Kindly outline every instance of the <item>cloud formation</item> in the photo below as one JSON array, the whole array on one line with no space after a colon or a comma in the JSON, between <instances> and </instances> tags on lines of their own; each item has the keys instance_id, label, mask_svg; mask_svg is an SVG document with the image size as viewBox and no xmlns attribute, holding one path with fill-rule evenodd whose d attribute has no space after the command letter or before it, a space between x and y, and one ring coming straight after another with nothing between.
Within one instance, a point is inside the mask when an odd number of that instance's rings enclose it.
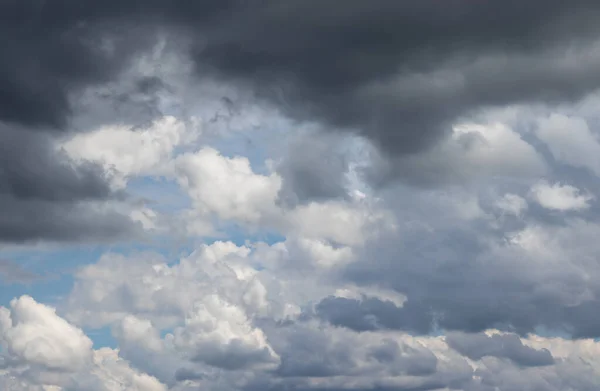
<instances>
[{"instance_id":1,"label":"cloud formation","mask_svg":"<svg viewBox=\"0 0 600 391\"><path fill-rule=\"evenodd\" d=\"M276 391L350 391L592 391L600 388L599 246L600 106L600 3L590 0L471 1L393 0L167 1L0 0L0 105L0 313L0 389L11 391Z\"/></svg>"}]
</instances>

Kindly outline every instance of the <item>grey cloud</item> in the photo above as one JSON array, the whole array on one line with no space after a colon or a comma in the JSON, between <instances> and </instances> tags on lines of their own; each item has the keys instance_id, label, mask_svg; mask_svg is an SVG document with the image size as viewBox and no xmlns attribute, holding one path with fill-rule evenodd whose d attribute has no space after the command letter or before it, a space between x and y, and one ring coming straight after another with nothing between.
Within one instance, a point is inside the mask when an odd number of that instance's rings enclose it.
<instances>
[{"instance_id":1,"label":"grey cloud","mask_svg":"<svg viewBox=\"0 0 600 391\"><path fill-rule=\"evenodd\" d=\"M281 358L281 364L277 371L278 375L284 377L326 377L344 374L352 370L355 365L352 361L351 354L351 348L349 345L337 343L328 339L327 335L313 331L307 328L297 328L285 336L286 351Z\"/></svg>"},{"instance_id":2,"label":"grey cloud","mask_svg":"<svg viewBox=\"0 0 600 391\"><path fill-rule=\"evenodd\" d=\"M394 303L373 298L364 298L360 300L337 297L329 297L320 301L315 308L316 315L320 318L327 321L336 326L343 326L356 331L364 331L386 329L399 329L418 332L428 329L432 327L432 315L418 311L413 311L409 302L406 307L398 308Z\"/></svg>"},{"instance_id":3,"label":"grey cloud","mask_svg":"<svg viewBox=\"0 0 600 391\"><path fill-rule=\"evenodd\" d=\"M459 0L441 8L437 1L396 2L383 0L367 3L357 1L345 2L343 7L332 1L321 2L309 1L265 2L258 6L234 10L217 29L208 31L201 47L196 54L199 72L205 72L207 63L222 78L237 78L257 88L259 95L280 104L293 116L300 119L319 119L335 127L355 129L391 153L414 152L430 144L440 137L449 121L478 107L532 100L550 101L575 98L598 86L597 59L591 58L577 66L560 61L562 44L569 44L573 39L593 37L596 32L590 17L598 13L598 6L590 1L580 1L567 7L557 1L507 2L500 4L471 2Z\"/></svg>"},{"instance_id":4,"label":"grey cloud","mask_svg":"<svg viewBox=\"0 0 600 391\"><path fill-rule=\"evenodd\" d=\"M408 346L400 347L398 343L390 339L384 341L381 345L374 348L370 354L381 363L393 366L395 364L403 370L395 374L398 375L404 373L409 376L426 376L434 374L437 369L438 359L431 351L424 349L419 350Z\"/></svg>"},{"instance_id":5,"label":"grey cloud","mask_svg":"<svg viewBox=\"0 0 600 391\"><path fill-rule=\"evenodd\" d=\"M47 1L27 0L22 2L0 1L0 55L3 59L0 69L0 219L0 242L106 240L130 237L136 228L127 216L114 212L101 211L86 204L108 202L121 196L111 191L100 168L89 165L75 165L54 148L58 139L79 128L82 122L73 118L85 116L81 95L90 87L96 87L116 79L120 72L127 68L135 54L150 47L156 41L156 35L151 32L140 33L136 24L119 24L103 17L121 9L131 8L94 2L85 7L71 1ZM134 106L129 102L134 93L129 91L126 97L109 97L122 106ZM139 86L140 93L148 95L149 82ZM114 112L103 116L103 121L114 120ZM102 105L94 104L94 109L99 109Z\"/></svg>"},{"instance_id":6,"label":"grey cloud","mask_svg":"<svg viewBox=\"0 0 600 391\"><path fill-rule=\"evenodd\" d=\"M112 39L117 34L135 29L134 25L117 28L114 24L100 18L111 10L116 11L114 4L93 3L84 8L71 1L47 1L28 0L21 2L3 1L0 5L1 37L0 46L4 60L0 73L0 116L3 120L35 126L52 126L58 129L65 126L71 113L70 96L72 92L93 84L109 81L127 62L133 49L143 44L143 40L149 38L149 34L122 34L119 39Z\"/></svg>"},{"instance_id":7,"label":"grey cloud","mask_svg":"<svg viewBox=\"0 0 600 391\"><path fill-rule=\"evenodd\" d=\"M479 108L525 101L556 102L576 99L600 85L599 60L590 48L598 33L597 17L600 7L594 0L507 2L498 3L455 0L442 8L436 0L399 2L390 0L337 2L333 1L264 1L256 3L228 0L199 2L152 0L143 3L133 0L80 3L74 0L0 1L0 51L5 60L0 67L0 120L9 126L17 123L39 133L58 133L82 123L74 117L86 111L77 99L89 89L110 86L140 53L151 47L162 33L169 35L195 60L197 76L218 79L255 92L257 99L267 101L299 121L319 122L327 128L350 130L366 136L391 156L420 151L443 137L448 123ZM325 175L314 175L321 167L293 157L287 167L287 184L301 203L303 199L339 196L343 188L339 171L345 169L344 162L335 162L321 170ZM158 102L152 100L164 84L156 79L141 78L136 89L110 92L99 97L128 110L120 114L131 120L151 117ZM41 185L47 185L50 194L78 199L82 194L99 198L107 195L96 175L89 172L79 178L80 186L76 189L52 171L45 171ZM27 160L11 155L3 160L0 188L13 187L22 192L30 191L18 179L30 175L19 170ZM40 137L15 138L8 146L13 151L43 151L51 168L61 159L48 152L48 142ZM46 238L40 231L30 239Z\"/></svg>"},{"instance_id":8,"label":"grey cloud","mask_svg":"<svg viewBox=\"0 0 600 391\"><path fill-rule=\"evenodd\" d=\"M42 133L36 132L14 125L0 123L0 242L18 242L33 241L42 239L63 241L76 240L113 239L136 230L129 218L116 213L86 208L86 203L116 200L120 197L112 192L102 176L102 172L98 168L91 165L75 165L55 150L50 138Z\"/></svg>"},{"instance_id":9,"label":"grey cloud","mask_svg":"<svg viewBox=\"0 0 600 391\"><path fill-rule=\"evenodd\" d=\"M191 360L195 362L202 362L215 367L231 370L249 368L253 365L257 365L267 363L276 363L277 359L272 354L267 347L259 348L250 345L238 339L233 339L231 342L221 345L214 343L209 343L201 345L198 349L198 353L193 356Z\"/></svg>"},{"instance_id":10,"label":"grey cloud","mask_svg":"<svg viewBox=\"0 0 600 391\"><path fill-rule=\"evenodd\" d=\"M448 345L462 354L474 360L479 360L486 356L490 356L509 359L519 366L527 367L536 366L544 366L554 364L554 359L551 353L547 349L538 350L524 345L519 337L513 334L496 334L491 336L481 333L471 335L460 333L451 333L446 336L446 341Z\"/></svg>"},{"instance_id":11,"label":"grey cloud","mask_svg":"<svg viewBox=\"0 0 600 391\"><path fill-rule=\"evenodd\" d=\"M129 217L116 211L96 208L86 203L76 202L23 201L17 199L0 196L2 216L0 220L0 241L4 242L21 243L43 240L57 241L61 242L82 241L88 242L121 240L125 238L131 238L141 233L141 228L134 224Z\"/></svg>"},{"instance_id":12,"label":"grey cloud","mask_svg":"<svg viewBox=\"0 0 600 391\"><path fill-rule=\"evenodd\" d=\"M485 367L474 371L480 380L471 383L465 390L472 391L490 391L494 390L511 391L532 391L536 390L547 391L556 391L570 389L581 391L591 391L597 389L600 384L592 366L577 357L571 357L558 362L552 366L547 366L523 369L499 360L484 358Z\"/></svg>"},{"instance_id":13,"label":"grey cloud","mask_svg":"<svg viewBox=\"0 0 600 391\"><path fill-rule=\"evenodd\" d=\"M202 373L198 371L196 371L192 369L180 368L175 373L175 380L179 382L179 381L194 380L200 380L204 377Z\"/></svg>"},{"instance_id":14,"label":"grey cloud","mask_svg":"<svg viewBox=\"0 0 600 391\"><path fill-rule=\"evenodd\" d=\"M412 192L404 194L397 188L390 196L390 208L396 211L397 219L401 224L398 231L372 241L357 255L357 260L342 272L343 277L362 286L376 285L392 289L407 296L407 300L396 316L406 313L405 319L424 319L409 328L398 321L397 328L426 334L436 329L480 332L492 327L524 335L540 328L580 337L597 337L600 318L592 308L598 305L597 296L600 288L595 277L599 270L591 255L598 251L595 237L599 228L597 223L570 217L560 224L548 225L533 221L518 225L496 218L489 210L463 215L453 213L454 208L461 210L460 199L441 195L441 199ZM355 302L351 311L342 311L343 306L330 310L329 318L349 324L368 313ZM352 312L363 315L351 317ZM541 247L535 243L545 243Z\"/></svg>"},{"instance_id":15,"label":"grey cloud","mask_svg":"<svg viewBox=\"0 0 600 391\"><path fill-rule=\"evenodd\" d=\"M113 240L131 236L137 229L128 217L113 211L102 211L87 204L109 202L124 196L111 191L101 169L91 164L75 164L55 148L56 143L70 132L116 120L115 110L107 113L98 98L93 103L81 96L89 89L114 80L122 70L127 68L133 55L155 41L153 34L121 34L136 29L134 25L116 29L114 22L90 20L88 12L99 11L95 4L86 9L68 1L28 1L18 2L0 1L0 50L4 59L0 68L0 218L0 242L106 240ZM145 113L131 109L142 104L130 101L136 98L135 91L128 91L124 94L110 96L111 104L127 110L129 116L137 116L128 123L143 120ZM141 79L137 95L150 96L158 84ZM95 111L91 116L82 105L89 103Z\"/></svg>"},{"instance_id":16,"label":"grey cloud","mask_svg":"<svg viewBox=\"0 0 600 391\"><path fill-rule=\"evenodd\" d=\"M281 365L273 374L273 378L261 377L262 382L248 384L248 389L258 389L262 386L268 389L276 385L293 390L340 390L344 389L377 390L395 389L410 390L431 390L447 387L459 387L470 382L472 370L461 357L451 362L440 362L434 354L425 345L409 346L403 342L381 337L376 334L358 333L334 327L326 327L314 324L294 323L283 327L266 326L265 331L274 348L281 355ZM383 380L391 377L402 380L392 387ZM319 378L318 382L309 381L309 378Z\"/></svg>"},{"instance_id":17,"label":"grey cloud","mask_svg":"<svg viewBox=\"0 0 600 391\"><path fill-rule=\"evenodd\" d=\"M151 0L141 5L135 0L94 2L85 7L72 0L41 2L30 0L17 4L2 2L3 36L13 38L3 44L6 58L11 59L1 77L4 93L3 118L31 123L61 123L69 112L69 90L111 79L139 49L147 46L158 30L170 30L194 56L199 76L211 75L255 89L257 96L276 104L294 118L322 121L331 126L357 130L391 153L414 152L439 139L449 121L476 108L531 100L558 101L574 99L599 86L598 59L586 52L586 44L595 39L598 32L596 21L600 8L596 1L582 0L566 3L557 0L497 3L456 0L442 8L436 0L401 2L382 0L372 2L348 1L342 6L336 1L264 1L256 3L229 0L194 3L179 1ZM580 62L564 60L564 53L574 41L576 45L570 54L580 54ZM96 44L101 39L111 44L110 50Z\"/></svg>"},{"instance_id":18,"label":"grey cloud","mask_svg":"<svg viewBox=\"0 0 600 391\"><path fill-rule=\"evenodd\" d=\"M349 161L342 151L338 150L339 139L330 135L308 134L290 143L288 152L284 155L283 160L277 170L284 180L279 195L279 200L288 205L303 204L312 201L317 201L332 198L347 198L348 179L344 176L349 172Z\"/></svg>"},{"instance_id":19,"label":"grey cloud","mask_svg":"<svg viewBox=\"0 0 600 391\"><path fill-rule=\"evenodd\" d=\"M90 165L82 165L75 168L67 158L53 151L51 142L49 138L23 128L0 123L0 188L0 193L21 200L63 201L103 199L109 196L111 192L109 186L102 178L101 168Z\"/></svg>"}]
</instances>

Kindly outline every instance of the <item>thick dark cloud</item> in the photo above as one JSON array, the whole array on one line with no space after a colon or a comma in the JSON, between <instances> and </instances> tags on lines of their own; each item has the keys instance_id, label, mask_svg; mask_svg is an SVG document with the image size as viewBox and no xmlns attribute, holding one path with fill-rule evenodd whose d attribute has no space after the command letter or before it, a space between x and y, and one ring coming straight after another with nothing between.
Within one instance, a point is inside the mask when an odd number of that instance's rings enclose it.
<instances>
[{"instance_id":1,"label":"thick dark cloud","mask_svg":"<svg viewBox=\"0 0 600 391\"><path fill-rule=\"evenodd\" d=\"M64 129L71 113L70 94L89 85L110 81L132 56L136 48L143 49L144 41L150 39L150 34L138 34L135 22L118 25L111 21L120 7L109 3L92 2L85 7L72 1L48 1L28 0L21 2L3 0L0 4L0 48L3 59L0 69L0 117L5 121L16 122L45 128ZM130 6L123 5L123 9L134 9Z\"/></svg>"},{"instance_id":2,"label":"thick dark cloud","mask_svg":"<svg viewBox=\"0 0 600 391\"><path fill-rule=\"evenodd\" d=\"M150 34L132 34L137 26L126 24L118 30L115 23L98 19L100 9L94 5L83 7L72 2L56 1L0 1L0 52L3 59L0 72L0 242L22 242L42 240L66 241L81 240L113 240L130 234L136 229L129 218L117 212L102 210L101 204L119 196L111 191L101 169L89 164L77 165L56 149L57 137L75 130L71 123L83 101L72 102L89 87L102 85L116 78L120 71L126 68L134 53L145 48L154 41ZM155 83L147 83L138 89L150 90ZM114 116L104 115L105 120ZM124 107L128 102L121 102Z\"/></svg>"},{"instance_id":3,"label":"thick dark cloud","mask_svg":"<svg viewBox=\"0 0 600 391\"><path fill-rule=\"evenodd\" d=\"M60 241L83 240L113 240L124 234L132 234L135 228L130 219L118 213L89 207L89 205L112 199L117 200L120 195L111 191L99 168L92 165L75 165L55 149L50 137L46 133L33 131L17 125L9 125L0 123L0 242L14 242L18 243L41 239Z\"/></svg>"},{"instance_id":4,"label":"thick dark cloud","mask_svg":"<svg viewBox=\"0 0 600 391\"><path fill-rule=\"evenodd\" d=\"M255 88L259 95L279 104L297 119L321 120L332 126L357 130L391 153L414 152L430 144L441 136L448 121L479 107L531 100L557 101L576 98L598 85L597 59L588 57L577 66L561 61L568 44L584 44L579 38L594 38L597 31L593 19L600 9L596 2L582 0L566 5L558 1L503 2L499 3L458 0L442 5L434 0L400 2L381 0L372 2L348 1L343 6L333 1L267 1L231 10L226 17L218 16L219 28L202 30L206 38L195 52L199 73L212 71L226 79L235 78Z\"/></svg>"},{"instance_id":5,"label":"thick dark cloud","mask_svg":"<svg viewBox=\"0 0 600 391\"><path fill-rule=\"evenodd\" d=\"M0 121L9 126L17 124L45 134L67 129L80 108L74 101L85 89L113 82L137 54L154 44L159 33L168 32L195 61L198 76L220 79L254 91L257 97L275 105L296 120L319 122L327 128L351 130L367 136L391 156L419 151L443 137L451 120L482 107L526 101L552 102L576 99L600 85L600 60L590 48L597 35L600 3L590 0L548 0L489 2L453 0L442 5L436 0L333 1L299 0L250 2L231 0L216 0L199 2L156 0L125 0L80 2L75 0L1 0L0 7ZM288 169L293 181L314 185L298 198L338 195L341 188L337 180L322 184L322 178L305 178L305 171L313 166L300 163ZM89 172L79 188L59 189L64 180L50 169L44 176L58 180L50 195L59 192L77 200L81 190L95 180ZM48 149L48 141L30 137L13 140L9 147L14 151ZM18 177L21 159L14 162L5 158L0 168ZM150 93L162 85L159 80L143 79L138 91ZM130 104L130 95L109 94L109 99ZM2 177L1 189L15 185ZM102 197L102 189L94 196Z\"/></svg>"},{"instance_id":6,"label":"thick dark cloud","mask_svg":"<svg viewBox=\"0 0 600 391\"><path fill-rule=\"evenodd\" d=\"M0 193L19 200L64 201L103 199L109 196L111 192L109 186L102 178L102 172L99 167L88 165L72 166L66 157L51 149L50 138L35 133L21 127L7 125L0 123L0 178Z\"/></svg>"},{"instance_id":7,"label":"thick dark cloud","mask_svg":"<svg viewBox=\"0 0 600 391\"><path fill-rule=\"evenodd\" d=\"M596 20L600 6L593 0L576 0L568 3L556 0L485 2L454 0L441 6L438 0L415 0L399 2L391 0L337 2L333 1L300 0L247 2L230 0L198 2L155 0L144 2L134 0L91 2L84 7L74 0L5 2L1 4L3 47L6 68L0 77L3 94L1 117L33 123L61 123L69 109L68 92L74 88L111 79L133 54L152 40L152 32L170 30L189 48L197 63L197 72L245 84L298 119L322 120L331 126L354 129L370 137L387 150L394 152L413 152L438 138L446 122L477 107L527 100L556 100L573 99L597 87L599 82L598 59L586 54L578 64L562 61L566 49L584 49L598 31Z\"/></svg>"}]
</instances>

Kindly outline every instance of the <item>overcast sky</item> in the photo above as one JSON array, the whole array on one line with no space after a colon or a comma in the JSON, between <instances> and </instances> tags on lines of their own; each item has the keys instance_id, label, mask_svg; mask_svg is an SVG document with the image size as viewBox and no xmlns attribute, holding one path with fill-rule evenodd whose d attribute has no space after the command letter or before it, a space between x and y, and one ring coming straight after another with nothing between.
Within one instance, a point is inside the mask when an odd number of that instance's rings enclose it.
<instances>
[{"instance_id":1,"label":"overcast sky","mask_svg":"<svg viewBox=\"0 0 600 391\"><path fill-rule=\"evenodd\" d=\"M0 0L0 390L14 391L596 391L600 389L600 26L600 3L596 0L203 0Z\"/></svg>"}]
</instances>

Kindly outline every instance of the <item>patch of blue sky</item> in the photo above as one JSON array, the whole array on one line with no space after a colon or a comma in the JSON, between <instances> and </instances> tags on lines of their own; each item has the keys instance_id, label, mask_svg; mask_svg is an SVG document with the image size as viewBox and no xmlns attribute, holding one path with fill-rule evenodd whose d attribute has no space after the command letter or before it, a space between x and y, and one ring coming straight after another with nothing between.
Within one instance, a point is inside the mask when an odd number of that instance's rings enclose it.
<instances>
[{"instance_id":1,"label":"patch of blue sky","mask_svg":"<svg viewBox=\"0 0 600 391\"><path fill-rule=\"evenodd\" d=\"M28 294L38 301L46 304L53 305L69 293L73 285L73 273L78 267L95 262L107 250L107 246L95 246L91 247L77 246L64 247L66 248L52 249L18 250L5 252L3 256L26 270L39 276L39 278L27 283L11 283L4 281L0 283L0 305L8 305L13 298Z\"/></svg>"},{"instance_id":2,"label":"patch of blue sky","mask_svg":"<svg viewBox=\"0 0 600 391\"><path fill-rule=\"evenodd\" d=\"M229 157L242 156L248 159L255 173L262 174L268 174L269 170L265 163L270 159L277 159L281 157L281 153L286 149L287 140L285 136L289 131L287 123L280 126L260 126L249 128L243 131L238 131L202 138L202 143L216 149L223 155Z\"/></svg>"},{"instance_id":3,"label":"patch of blue sky","mask_svg":"<svg viewBox=\"0 0 600 391\"><path fill-rule=\"evenodd\" d=\"M98 329L92 329L84 328L83 330L88 337L92 340L94 349L97 349L106 347L114 349L118 348L118 341L113 337L110 326L106 326Z\"/></svg>"}]
</instances>

